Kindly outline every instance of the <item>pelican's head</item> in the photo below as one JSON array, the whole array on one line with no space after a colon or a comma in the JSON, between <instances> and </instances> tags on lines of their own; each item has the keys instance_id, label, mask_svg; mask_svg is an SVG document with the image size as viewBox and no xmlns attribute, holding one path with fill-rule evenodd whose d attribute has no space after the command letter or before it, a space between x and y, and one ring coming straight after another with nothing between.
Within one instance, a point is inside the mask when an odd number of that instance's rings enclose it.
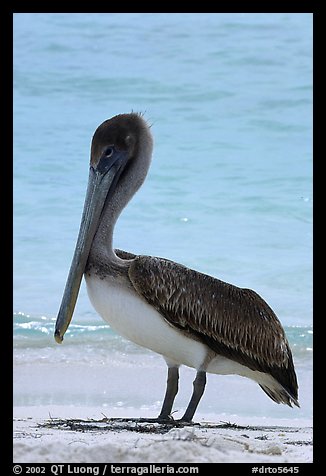
<instances>
[{"instance_id":1,"label":"pelican's head","mask_svg":"<svg viewBox=\"0 0 326 476\"><path fill-rule=\"evenodd\" d=\"M93 240L99 225L104 207L112 207L114 218L126 204L142 184L146 176L150 163L153 145L152 135L146 122L141 115L134 113L118 115L102 123L96 130L93 137L91 147L90 167L88 184L83 213L78 237L74 254L61 305L56 322L55 335L56 342L61 343L72 317L78 295L81 282Z\"/></svg>"}]
</instances>

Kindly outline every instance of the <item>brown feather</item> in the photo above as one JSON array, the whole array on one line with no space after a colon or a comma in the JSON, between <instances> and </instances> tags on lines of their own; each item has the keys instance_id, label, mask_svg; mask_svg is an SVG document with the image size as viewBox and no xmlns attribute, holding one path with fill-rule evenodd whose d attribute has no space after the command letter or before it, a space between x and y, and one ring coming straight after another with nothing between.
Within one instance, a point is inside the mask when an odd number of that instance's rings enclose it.
<instances>
[{"instance_id":1,"label":"brown feather","mask_svg":"<svg viewBox=\"0 0 326 476\"><path fill-rule=\"evenodd\" d=\"M116 255L120 258L124 260L130 260L136 258L137 255L134 254L123 250L117 249L114 250L114 251Z\"/></svg>"},{"instance_id":2,"label":"brown feather","mask_svg":"<svg viewBox=\"0 0 326 476\"><path fill-rule=\"evenodd\" d=\"M282 326L276 315L266 302L255 292L249 289L240 288L166 259L147 256L137 256L129 267L129 277L136 291L160 312L169 323L186 332L193 334L215 352L233 360L254 370L271 374L289 393L296 400L298 387L290 348Z\"/></svg>"}]
</instances>

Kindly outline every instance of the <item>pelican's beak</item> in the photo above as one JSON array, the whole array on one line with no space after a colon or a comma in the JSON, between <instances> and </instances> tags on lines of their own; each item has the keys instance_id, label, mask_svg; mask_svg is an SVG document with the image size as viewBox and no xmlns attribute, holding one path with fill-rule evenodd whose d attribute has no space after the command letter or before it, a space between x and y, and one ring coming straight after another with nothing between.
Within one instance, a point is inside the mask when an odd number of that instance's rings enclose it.
<instances>
[{"instance_id":1,"label":"pelican's beak","mask_svg":"<svg viewBox=\"0 0 326 476\"><path fill-rule=\"evenodd\" d=\"M79 291L82 278L95 234L98 228L102 212L107 199L109 199L113 193L120 175L127 161L127 152L115 150L110 157L103 154L95 169L92 165L90 168L88 184L83 213L78 237L68 277L56 323L55 332L54 336L57 343L61 343L72 318Z\"/></svg>"}]
</instances>

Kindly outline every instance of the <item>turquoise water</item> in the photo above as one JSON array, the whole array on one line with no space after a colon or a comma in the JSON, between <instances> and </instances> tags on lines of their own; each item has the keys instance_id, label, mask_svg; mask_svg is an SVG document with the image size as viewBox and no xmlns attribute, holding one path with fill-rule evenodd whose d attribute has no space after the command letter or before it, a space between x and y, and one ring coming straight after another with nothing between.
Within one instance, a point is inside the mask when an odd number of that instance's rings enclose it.
<instances>
[{"instance_id":1,"label":"turquoise water","mask_svg":"<svg viewBox=\"0 0 326 476\"><path fill-rule=\"evenodd\" d=\"M102 352L113 352L113 342L119 342L117 356L135 352L135 347L114 335L91 307L83 284L70 331L61 347L54 343L52 333L77 235L87 182L90 141L95 128L104 120L121 112L140 111L151 124L155 142L152 165L146 182L120 217L115 231L114 246L138 253L164 256L239 286L255 289L273 308L284 325L298 363L306 401L305 416L310 412L310 381L312 342L312 14L143 14L139 13L109 14L14 14L14 345L19 370L34 361L33 373L37 363L36 356L45 352L50 372L52 356L64 355L73 344L76 362L87 346L93 359ZM17 398L19 403L36 401L32 390L18 384Z\"/></svg>"}]
</instances>

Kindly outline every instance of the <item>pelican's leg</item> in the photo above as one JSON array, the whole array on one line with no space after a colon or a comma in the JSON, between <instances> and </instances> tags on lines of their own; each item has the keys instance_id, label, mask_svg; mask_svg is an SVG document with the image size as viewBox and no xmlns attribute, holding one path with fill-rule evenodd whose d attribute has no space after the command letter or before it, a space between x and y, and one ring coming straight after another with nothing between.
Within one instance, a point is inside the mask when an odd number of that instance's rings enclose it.
<instances>
[{"instance_id":1,"label":"pelican's leg","mask_svg":"<svg viewBox=\"0 0 326 476\"><path fill-rule=\"evenodd\" d=\"M167 386L165 396L162 407L161 412L158 418L160 420L171 420L171 413L174 400L176 395L178 391L179 368L174 366L175 367L168 367L168 371Z\"/></svg>"},{"instance_id":2,"label":"pelican's leg","mask_svg":"<svg viewBox=\"0 0 326 476\"><path fill-rule=\"evenodd\" d=\"M193 383L193 387L194 387L192 396L188 406L184 415L180 421L191 422L191 421L196 410L200 400L204 392L205 387L206 383L206 372L202 370L199 370L196 375L196 377Z\"/></svg>"}]
</instances>

